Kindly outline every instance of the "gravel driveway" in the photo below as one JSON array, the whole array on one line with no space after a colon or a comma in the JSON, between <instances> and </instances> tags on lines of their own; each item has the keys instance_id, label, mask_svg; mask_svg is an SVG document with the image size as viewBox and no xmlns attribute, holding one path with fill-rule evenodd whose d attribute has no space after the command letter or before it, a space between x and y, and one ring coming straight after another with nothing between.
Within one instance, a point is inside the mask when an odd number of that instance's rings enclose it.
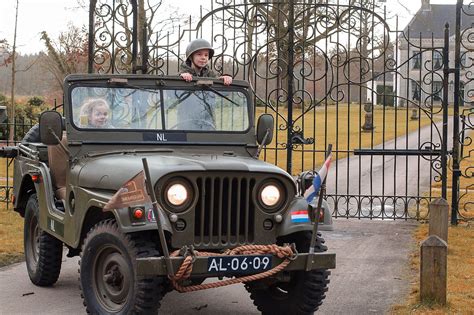
<instances>
[{"instance_id":1,"label":"gravel driveway","mask_svg":"<svg viewBox=\"0 0 474 315\"><path fill-rule=\"evenodd\" d=\"M378 221L337 219L335 223L335 230L323 233L330 251L337 254L337 268L332 271L327 297L320 310L320 314L366 314L370 313L381 314L386 312L392 303L400 301L409 290L408 271L407 272L409 250L412 245L411 232L417 223L401 221ZM24 262L0 269L0 314L83 314L84 310L78 287L77 258L64 260L60 277L56 285L50 288L42 288L32 285L29 280ZM223 288L184 294L170 293L163 299L161 314L221 314L225 312L231 314L258 314L242 284Z\"/></svg>"}]
</instances>

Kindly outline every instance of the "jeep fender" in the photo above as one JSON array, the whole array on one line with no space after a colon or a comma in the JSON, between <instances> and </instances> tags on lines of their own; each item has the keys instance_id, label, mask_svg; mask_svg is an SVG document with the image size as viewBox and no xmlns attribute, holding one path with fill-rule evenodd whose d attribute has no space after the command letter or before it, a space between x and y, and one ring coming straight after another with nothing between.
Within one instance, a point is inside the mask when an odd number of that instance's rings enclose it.
<instances>
[{"instance_id":1,"label":"jeep fender","mask_svg":"<svg viewBox=\"0 0 474 315\"><path fill-rule=\"evenodd\" d=\"M277 234L279 237L302 231L313 231L313 226L309 218L307 219L299 219L296 211L308 211L308 204L304 198L300 197L296 197L290 204L288 209L284 215L283 213L283 219L278 229ZM329 206L325 199L322 203L322 208L324 211L324 222L319 222L318 229L321 230L333 230L332 222L331 211Z\"/></svg>"},{"instance_id":2,"label":"jeep fender","mask_svg":"<svg viewBox=\"0 0 474 315\"><path fill-rule=\"evenodd\" d=\"M14 203L14 210L19 213L22 217L24 217L24 213L26 205L26 204L31 193L33 193L35 189L35 186L29 174L28 174L23 177L21 182L18 186L17 191L14 191L15 198Z\"/></svg>"},{"instance_id":3,"label":"jeep fender","mask_svg":"<svg viewBox=\"0 0 474 315\"><path fill-rule=\"evenodd\" d=\"M128 208L123 208L121 209L117 209L113 210L117 223L122 232L127 233L140 231L153 230L157 230L157 222L147 222L140 225L132 224L130 220L130 214ZM163 230L173 234L173 229L168 217L160 207L158 207L159 218L158 222L160 222L163 228ZM151 204L145 208L151 211Z\"/></svg>"},{"instance_id":4,"label":"jeep fender","mask_svg":"<svg viewBox=\"0 0 474 315\"><path fill-rule=\"evenodd\" d=\"M112 214L116 221L118 226L123 233L127 233L134 232L150 230L157 230L156 222L144 222L139 224L135 224L131 222L129 208L121 208L117 209L114 209L110 211L104 211L104 213L108 213ZM159 221L162 225L164 230L170 232L172 235L173 231L170 221L161 208L158 208L159 216ZM103 200L95 199L89 199L87 203L87 208L89 212L92 209L102 209L105 204ZM146 207L147 209L151 208L151 205Z\"/></svg>"}]
</instances>

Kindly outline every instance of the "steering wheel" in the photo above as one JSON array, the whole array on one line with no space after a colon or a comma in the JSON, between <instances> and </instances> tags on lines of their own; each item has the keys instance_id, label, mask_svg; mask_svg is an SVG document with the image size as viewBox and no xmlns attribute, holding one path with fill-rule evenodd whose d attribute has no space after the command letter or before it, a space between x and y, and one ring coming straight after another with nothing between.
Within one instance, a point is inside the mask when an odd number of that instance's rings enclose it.
<instances>
[{"instance_id":1,"label":"steering wheel","mask_svg":"<svg viewBox=\"0 0 474 315\"><path fill-rule=\"evenodd\" d=\"M193 122L195 126L206 126L210 128L206 129L189 129L192 130L216 130L216 126L211 122L207 120L196 118L192 118L194 119L189 119L183 120L168 128L168 129L173 130L182 129L177 127L181 126L179 125L184 125L190 122Z\"/></svg>"}]
</instances>

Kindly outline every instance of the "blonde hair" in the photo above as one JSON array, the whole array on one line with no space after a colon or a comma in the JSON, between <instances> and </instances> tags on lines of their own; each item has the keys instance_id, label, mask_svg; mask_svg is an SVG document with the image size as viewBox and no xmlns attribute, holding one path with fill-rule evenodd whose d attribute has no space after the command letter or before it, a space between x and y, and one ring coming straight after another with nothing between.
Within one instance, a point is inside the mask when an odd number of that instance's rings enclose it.
<instances>
[{"instance_id":1,"label":"blonde hair","mask_svg":"<svg viewBox=\"0 0 474 315\"><path fill-rule=\"evenodd\" d=\"M90 122L90 120L93 110L98 107L106 107L109 112L110 108L108 104L105 100L100 98L95 98L97 99L91 99L89 100L81 106L80 113L80 126L82 127L89 126Z\"/></svg>"}]
</instances>

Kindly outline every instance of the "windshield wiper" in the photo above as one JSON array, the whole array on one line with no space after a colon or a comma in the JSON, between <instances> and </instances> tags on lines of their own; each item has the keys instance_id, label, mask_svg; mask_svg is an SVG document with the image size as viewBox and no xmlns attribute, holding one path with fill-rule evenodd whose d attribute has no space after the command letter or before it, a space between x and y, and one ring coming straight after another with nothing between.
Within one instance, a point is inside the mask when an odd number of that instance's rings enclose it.
<instances>
[{"instance_id":1,"label":"windshield wiper","mask_svg":"<svg viewBox=\"0 0 474 315\"><path fill-rule=\"evenodd\" d=\"M220 92L209 85L205 85L203 86L209 89L218 95L222 97L239 107L242 106L242 105L235 102L234 101L223 94L221 93Z\"/></svg>"},{"instance_id":2,"label":"windshield wiper","mask_svg":"<svg viewBox=\"0 0 474 315\"><path fill-rule=\"evenodd\" d=\"M142 91L153 93L159 93L159 90L151 88L146 88L139 86L134 85L129 83L128 80L129 79L119 78L113 78L108 81L109 86L110 85L117 86L117 87L130 88ZM128 95L129 96L135 92L133 92Z\"/></svg>"},{"instance_id":3,"label":"windshield wiper","mask_svg":"<svg viewBox=\"0 0 474 315\"><path fill-rule=\"evenodd\" d=\"M107 155L124 154L147 153L149 152L152 153L158 153L156 152L165 153L170 153L174 152L174 150L169 148L156 148L150 149L144 148L142 149L118 150L106 151L96 152L92 152L85 155L88 157L95 157Z\"/></svg>"}]
</instances>

